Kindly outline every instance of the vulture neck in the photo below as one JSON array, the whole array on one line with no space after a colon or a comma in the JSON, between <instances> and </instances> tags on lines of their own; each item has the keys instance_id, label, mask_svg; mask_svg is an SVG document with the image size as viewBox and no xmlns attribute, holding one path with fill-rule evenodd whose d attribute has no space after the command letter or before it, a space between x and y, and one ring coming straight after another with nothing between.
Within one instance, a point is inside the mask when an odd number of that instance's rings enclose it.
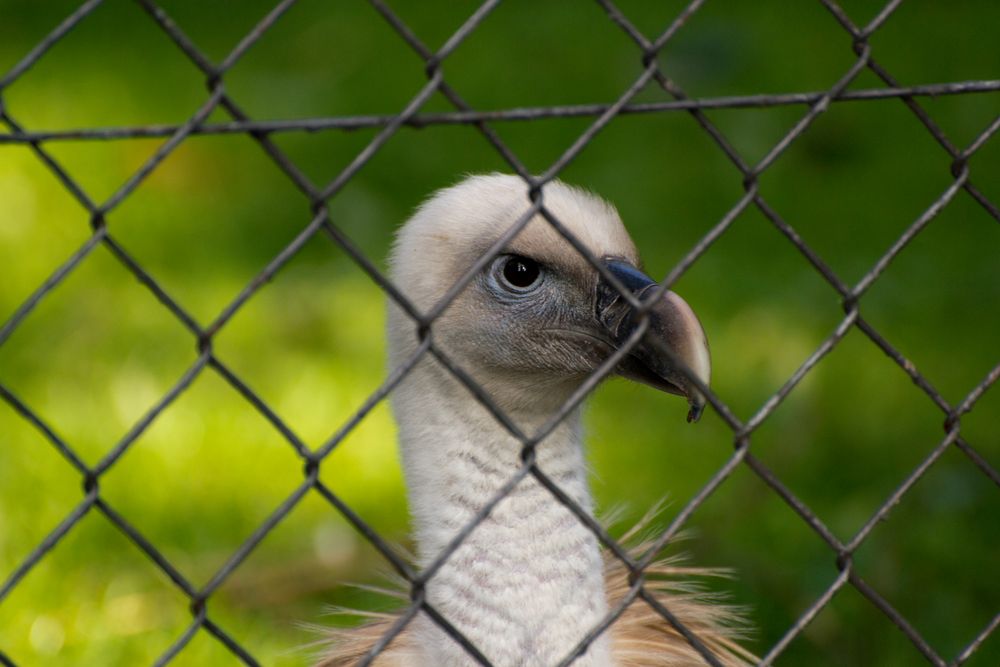
<instances>
[{"instance_id":1,"label":"vulture neck","mask_svg":"<svg viewBox=\"0 0 1000 667\"><path fill-rule=\"evenodd\" d=\"M607 613L601 554L593 534L530 475L517 486L465 540L427 584L428 602L470 640L494 665L540 666L558 664ZM394 392L393 404L400 429L400 438L420 566L432 563L454 537L519 469L521 446L471 394L433 360L426 357ZM588 512L592 510L581 443L580 411L576 411L538 445L537 466ZM421 665L475 665L467 652L422 614L415 626ZM518 400L504 411L526 433L534 433L559 405L562 392L546 386L533 401ZM609 640L602 634L573 665L611 665ZM504 405L502 389L485 383L487 391Z\"/></svg>"}]
</instances>

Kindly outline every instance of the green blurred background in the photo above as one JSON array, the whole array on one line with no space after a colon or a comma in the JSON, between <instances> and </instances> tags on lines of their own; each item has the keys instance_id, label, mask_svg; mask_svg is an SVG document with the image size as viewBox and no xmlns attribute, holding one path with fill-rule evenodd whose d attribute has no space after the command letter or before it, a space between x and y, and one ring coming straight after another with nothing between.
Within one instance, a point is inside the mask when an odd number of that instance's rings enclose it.
<instances>
[{"instance_id":1,"label":"green blurred background","mask_svg":"<svg viewBox=\"0 0 1000 667\"><path fill-rule=\"evenodd\" d=\"M47 297L0 349L0 379L91 463L96 463L178 379L197 357L191 334L101 246ZM287 442L231 387L209 368L163 413L101 481L102 495L197 585L202 585L302 479L302 466ZM252 139L230 134L189 138L107 219L112 236L204 326L309 222L309 205ZM754 434L753 451L846 542L941 439L943 416L898 367L854 329ZM379 289L328 238L316 237L217 335L215 352L311 446L318 446L352 414L384 378L384 299ZM763 196L839 276L853 285L950 183L949 158L898 99L834 104L761 178ZM0 605L0 650L20 665L150 665L190 623L186 597L100 514L91 511ZM950 449L859 549L856 570L950 660L1000 611L1000 505L997 487L960 453ZM740 419L748 419L833 330L843 315L836 294L761 214L749 209L676 286L701 316L713 346L716 391ZM961 192L863 297L861 313L953 403L960 401L1000 359L1000 224ZM367 4L302 0L225 76L227 92L256 120L396 112L424 85L423 64ZM109 0L2 94L9 115L30 130L183 123L206 98L205 78L135 4ZM329 505L311 493L261 544L209 602L211 617L265 665L306 665L313 633L302 624L326 622L326 604L386 609L390 604L344 584L381 581L387 566ZM564 172L563 179L593 189L617 204L653 275L662 276L741 198L741 176L688 114L619 116ZM595 4L521 1L501 5L445 63L446 78L477 110L612 101L640 74L640 52ZM694 97L824 90L852 64L851 39L818 2L708 3L661 53L664 69ZM684 549L698 565L733 567L735 580L713 584L747 607L755 632L749 647L764 654L835 578L834 556L817 536L748 469L739 468L693 517ZM684 402L614 380L599 390L587 410L594 490L602 508L623 507L625 527L663 497L670 501L656 525L665 525L732 453L732 433L711 411L697 427L684 427ZM401 130L331 203L334 220L380 268L393 232L426 194L471 172L507 169L478 131L464 125ZM25 145L0 143L0 319L5 320L89 235L87 214ZM1000 2L905 3L872 39L873 56L904 84L1000 78ZM5 403L0 403L0 581L82 500L81 479L44 438ZM322 479L387 539L407 545L407 513L391 415L381 405L334 452L322 468ZM778 665L911 665L924 658L859 592L843 589L778 661ZM105 200L153 153L162 140L54 141L45 147L97 203ZM270 1L206 3L180 0L161 3L184 31L217 63L270 8ZM0 72L6 72L76 5L65 1L0 0ZM274 134L273 139L317 184L333 178L374 136L373 131ZM804 113L805 107L713 111L708 114L750 163L759 160ZM493 125L530 170L546 169L591 122L587 118ZM921 99L921 104L958 146L967 146L1000 112L1000 93ZM437 48L474 9L474 2L393 2L420 39ZM962 421L962 434L995 468L1000 462L1000 392L994 387ZM1000 203L1000 140L993 138L970 160L972 179L994 204ZM682 3L620 2L623 12L650 36L669 25ZM240 664L216 639L200 631L175 665ZM968 665L1000 665L1000 637L991 637ZM858 0L844 5L857 23L869 21L876 7ZM867 71L851 87L882 87ZM424 110L450 110L437 96ZM639 101L669 99L651 89Z\"/></svg>"}]
</instances>

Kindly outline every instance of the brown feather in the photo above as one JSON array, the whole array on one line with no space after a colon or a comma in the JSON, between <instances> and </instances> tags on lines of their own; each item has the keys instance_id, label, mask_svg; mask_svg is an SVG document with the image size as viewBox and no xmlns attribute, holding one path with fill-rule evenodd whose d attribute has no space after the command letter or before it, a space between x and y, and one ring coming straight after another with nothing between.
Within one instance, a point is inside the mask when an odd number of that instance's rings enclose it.
<instances>
[{"instance_id":1,"label":"brown feather","mask_svg":"<svg viewBox=\"0 0 1000 667\"><path fill-rule=\"evenodd\" d=\"M677 556L654 561L645 571L645 588L706 646L724 667L739 667L757 662L754 655L740 646L739 641L745 637L747 626L740 609L722 602L719 596L704 592L698 582L700 578L728 576L723 570L685 566ZM655 610L641 598L635 598L610 628L615 664L619 667L704 667L707 663L694 647ZM350 611L349 613L366 617L368 621L357 627L326 630L327 638L322 642L326 649L316 667L344 667L358 663L389 630L399 615L395 614ZM377 667L411 667L419 662L419 651L408 625L372 663ZM614 609L629 592L628 570L620 560L605 553L604 569L609 608ZM636 535L646 527L655 512L651 512L622 538L621 542L635 541ZM634 557L645 554L651 545L646 541L628 549Z\"/></svg>"}]
</instances>

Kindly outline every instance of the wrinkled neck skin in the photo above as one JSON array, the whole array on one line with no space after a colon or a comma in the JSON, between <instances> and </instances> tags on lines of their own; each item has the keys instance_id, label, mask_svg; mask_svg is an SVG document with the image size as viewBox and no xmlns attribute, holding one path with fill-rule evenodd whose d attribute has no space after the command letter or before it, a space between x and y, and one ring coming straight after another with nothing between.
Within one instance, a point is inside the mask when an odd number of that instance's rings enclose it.
<instances>
[{"instance_id":1,"label":"wrinkled neck skin","mask_svg":"<svg viewBox=\"0 0 1000 667\"><path fill-rule=\"evenodd\" d=\"M592 533L530 475L475 529L427 584L428 601L498 667L538 667L557 664L607 613L600 550ZM520 444L436 361L427 355L393 393L393 407L397 418L420 567L428 566L455 536L514 474L520 465ZM577 410L537 447L537 465L589 513L592 509L581 445L580 415ZM424 615L415 620L421 663L426 666L463 666L476 664L467 652ZM526 433L534 433L562 400L561 390L544 391L546 405L532 405L521 396L507 402L505 413ZM612 665L609 642L603 635L573 665L598 667Z\"/></svg>"}]
</instances>

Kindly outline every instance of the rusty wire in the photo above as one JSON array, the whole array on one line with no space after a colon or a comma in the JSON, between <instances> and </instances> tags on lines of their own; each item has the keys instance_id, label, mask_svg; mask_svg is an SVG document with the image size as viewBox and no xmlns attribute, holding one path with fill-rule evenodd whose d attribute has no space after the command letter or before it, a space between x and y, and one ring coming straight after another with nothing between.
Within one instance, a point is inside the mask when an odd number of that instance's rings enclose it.
<instances>
[{"instance_id":1,"label":"rusty wire","mask_svg":"<svg viewBox=\"0 0 1000 667\"><path fill-rule=\"evenodd\" d=\"M0 382L0 397L46 438L80 475L84 498L0 584L0 604L34 566L87 514L96 511L118 528L190 601L192 622L154 664L164 665L180 654L200 629L209 632L247 666L259 664L251 653L212 619L207 605L212 595L277 524L312 490L327 501L357 529L411 586L411 604L361 663L368 664L422 611L484 665L490 662L425 598L425 584L496 505L525 477L534 477L583 522L631 573L630 594L560 663L569 665L639 597L651 606L699 651L707 664L718 665L718 658L643 585L643 572L659 551L739 466L747 466L827 544L837 564L827 589L805 610L758 664L771 665L843 586L853 586L894 623L932 665L960 665L970 658L1000 623L1000 613L992 618L955 657L944 657L854 568L853 556L888 512L947 450L954 447L999 487L1000 473L961 435L961 419L1000 377L999 363L957 404L948 403L925 376L860 315L859 301L895 258L962 191L1000 222L1000 210L974 185L968 159L1000 129L1000 114L963 149L953 143L920 104L920 96L1000 92L1000 81L964 81L902 87L874 58L869 41L901 3L890 0L867 26L857 26L834 0L819 0L844 32L844 47L855 54L852 64L830 88L816 92L693 99L662 69L656 55L701 7L703 0L693 1L654 39L643 34L611 0L597 0L610 19L634 42L641 73L614 103L484 111L471 108L445 80L441 65L500 2L487 0L435 51L426 46L383 0L369 0L374 9L423 62L428 81L399 114L267 121L251 119L225 89L224 76L296 1L282 0L215 65L154 0L135 0L203 75L209 92L201 107L183 124L42 131L26 131L4 103L3 92L103 2L87 0L0 78L0 144L27 144L88 213L92 234L0 326L1 346L32 310L100 245L105 246L192 335L199 351L196 361L96 465L90 466L26 403ZM743 211L756 207L827 282L841 300L845 316L795 373L746 420L738 419L720 398L703 386L710 403L733 433L734 453L686 504L645 554L635 559L535 464L535 448L599 383L644 334L645 319L622 348L599 368L537 433L523 433L491 400L488 394L433 341L434 319L535 215L541 215L641 312L700 258ZM311 239L321 234L348 254L382 290L412 317L422 344L325 443L313 451L213 350L214 338L240 308ZM304 480L202 586L189 581L155 545L101 496L100 480L171 403L209 368L232 386L274 427L304 464ZM323 460L426 354L437 358L522 444L521 467L425 570L418 572L318 477ZM104 219L182 142L195 135L232 133L248 134L307 198L313 214L296 238L277 254L208 325L201 325L115 240ZM402 126L421 127L465 123L476 127L525 183L525 214L465 273L431 311L421 314L336 225L326 204ZM746 192L662 281L660 289L642 304L623 288L545 206L545 187L617 115L687 112L730 161ZM817 363L855 327L891 358L943 415L945 435L847 542L837 538L820 517L751 452L751 436ZM952 181L854 286L845 283L763 197L758 186L760 176L833 104L896 97L915 115L947 155ZM103 203L94 202L43 145L61 140L104 140L163 137L167 141ZM379 127L377 136L328 184L315 185L269 138L275 132L350 130ZM541 176L532 176L492 129L489 123L573 117L594 118L586 130ZM801 119L755 164L749 164L704 113L705 109L789 106L805 106ZM422 106L434 93L442 93L456 108L450 113L421 113ZM632 98L649 86L657 86L674 98L671 102L635 103ZM865 70L874 73L886 87L848 91L848 86ZM217 109L229 114L231 122L209 123L205 121ZM0 649L0 665L19 664Z\"/></svg>"}]
</instances>

